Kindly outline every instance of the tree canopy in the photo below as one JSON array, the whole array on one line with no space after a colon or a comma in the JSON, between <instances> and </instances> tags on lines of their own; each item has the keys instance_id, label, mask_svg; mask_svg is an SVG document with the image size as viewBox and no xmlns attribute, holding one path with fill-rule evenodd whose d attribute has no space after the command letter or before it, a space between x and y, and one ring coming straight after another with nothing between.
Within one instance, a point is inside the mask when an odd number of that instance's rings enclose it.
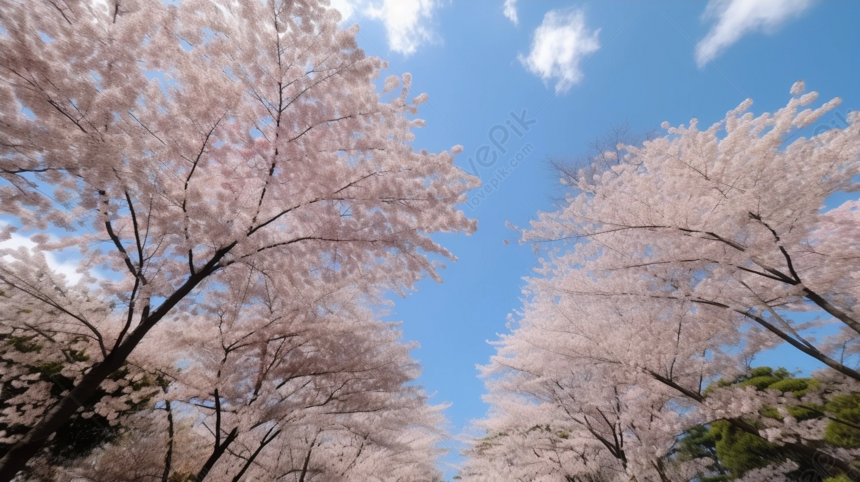
<instances>
[{"instance_id":1,"label":"tree canopy","mask_svg":"<svg viewBox=\"0 0 860 482\"><path fill-rule=\"evenodd\" d=\"M596 143L587 165L554 162L569 193L557 211L541 214L522 235L542 253L538 275L528 280L523 311L514 318L513 331L497 341L498 353L484 369L492 407L489 417L478 424L489 436L473 442L463 480L495 480L504 472L519 480L689 480L697 475L775 481L810 468L814 478L843 477L858 481L854 402L860 391L857 354L860 257L860 203L850 200L835 208L822 208L835 193L857 191L860 166L860 129L857 112L849 113L847 127L830 129L807 138L796 133L839 104L838 98L810 108L818 97L799 81L792 88L789 104L774 113L751 114L751 99L730 111L723 120L701 130L696 119L678 128L663 124L664 132L627 145L623 128ZM787 372L749 368L756 355L783 343L827 368L813 378L791 378ZM670 456L679 444L687 449L683 457ZM814 338L812 328L824 329L827 336Z\"/></svg>"},{"instance_id":2,"label":"tree canopy","mask_svg":"<svg viewBox=\"0 0 860 482\"><path fill-rule=\"evenodd\" d=\"M429 236L438 232L472 232L477 225L455 207L478 181L452 164L460 146L436 154L412 149L410 142L423 121L414 117L426 94L410 98L411 75L390 76L380 94L375 82L386 62L366 55L355 43L358 27L339 28L340 13L316 1L70 2L2 2L0 175L1 237L24 236L35 248L3 249L0 269L3 381L0 480L10 481L20 469L39 467L45 442L60 448L68 425L98 427L110 435L94 457L144 457L135 465L166 480L237 480L262 471L335 481L345 473L397 473L401 481L432 474L441 417L412 383L418 372L395 328L379 321L385 292L403 293L426 275L438 280L439 258L455 258ZM52 270L49 255L69 249L81 257L76 281ZM128 447L129 433L138 433L146 450ZM77 449L98 446L78 440Z\"/></svg>"}]
</instances>

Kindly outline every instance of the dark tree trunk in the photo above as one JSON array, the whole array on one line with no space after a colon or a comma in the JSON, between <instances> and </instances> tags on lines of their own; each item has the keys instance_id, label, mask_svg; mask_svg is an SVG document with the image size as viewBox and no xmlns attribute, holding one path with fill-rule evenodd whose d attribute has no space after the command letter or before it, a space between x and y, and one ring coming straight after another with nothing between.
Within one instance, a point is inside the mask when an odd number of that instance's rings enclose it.
<instances>
[{"instance_id":1,"label":"dark tree trunk","mask_svg":"<svg viewBox=\"0 0 860 482\"><path fill-rule=\"evenodd\" d=\"M153 312L144 317L139 326L100 363L94 365L90 371L86 373L78 384L48 412L42 418L33 428L0 459L0 482L10 482L20 470L24 469L28 461L37 454L49 437L74 415L78 408L92 396L108 376L121 368L124 362L149 331L198 285L210 275L220 268L219 261L238 243L234 242L217 251L205 266L187 279L184 283Z\"/></svg>"}]
</instances>

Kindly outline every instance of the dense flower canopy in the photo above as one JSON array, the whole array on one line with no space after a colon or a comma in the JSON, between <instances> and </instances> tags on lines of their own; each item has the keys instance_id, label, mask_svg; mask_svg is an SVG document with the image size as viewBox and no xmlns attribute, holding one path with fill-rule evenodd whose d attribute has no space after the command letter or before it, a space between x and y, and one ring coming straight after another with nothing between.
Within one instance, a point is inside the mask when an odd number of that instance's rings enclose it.
<instances>
[{"instance_id":1,"label":"dense flower canopy","mask_svg":"<svg viewBox=\"0 0 860 482\"><path fill-rule=\"evenodd\" d=\"M767 407L815 406L834 393L855 393L860 379L853 349L860 335L857 306L860 266L860 207L855 200L827 210L824 201L840 191L856 191L860 164L860 125L857 112L849 114L850 125L805 139L794 134L839 104L838 98L815 108L802 109L817 100L816 92L803 94L803 82L796 83L788 106L772 114L752 115L749 99L707 130L699 130L695 118L688 126L668 127L666 135L603 152L589 165L565 178L572 189L565 205L555 212L541 214L523 240L548 245L537 277L528 281L526 303L513 332L498 341L498 354L485 369L493 410L483 423L489 438L474 441L466 479L491 481L502 473L545 474L545 480L575 480L579 477L603 477L596 480L687 480L704 470L697 460L679 461L672 452L685 430L727 419L733 429L780 445L792 460L825 462L824 474L857 476L849 463L859 456L858 446L823 446L825 420L781 416L760 417ZM827 391L794 395L717 382L744 376L754 355L784 342L829 367L821 376L832 380ZM744 480L766 480L799 467L794 462L748 473ZM816 341L804 329L826 326L835 335ZM801 322L797 315L817 310L823 315L815 322ZM842 419L845 429L856 430L856 423Z\"/></svg>"},{"instance_id":2,"label":"dense flower canopy","mask_svg":"<svg viewBox=\"0 0 860 482\"><path fill-rule=\"evenodd\" d=\"M2 238L27 237L34 247L2 250L3 368L20 379L22 391L4 402L4 451L0 472L6 481L78 410L78 400L100 399L90 412L111 424L146 403L158 410L184 403L201 411L211 456L193 471L200 480L212 470L229 473L225 453L237 454L234 444L245 446L245 463L260 462L253 445L273 447L294 428L311 439L335 425L369 427L377 411L380 425L425 427L430 431L397 450L431 461L438 414L426 406L421 390L404 385L418 374L395 330L377 321L380 296L389 290L403 293L426 274L438 280L436 257L454 257L429 237L436 232L472 232L477 225L455 207L478 181L453 165L453 154L412 150L412 130L424 124L413 116L427 95L409 98L411 75L387 78L381 95L374 83L385 62L365 55L356 45L357 26L342 29L338 13L315 1L233 2L229 1L129 2L2 2L2 153L0 157ZM82 258L75 281L51 270L51 254L69 249ZM66 383L55 396L47 396L55 381L38 373L49 362ZM148 375L148 390L126 389ZM395 450L395 443L380 435L377 445ZM120 377L124 366L138 367Z\"/></svg>"}]
</instances>

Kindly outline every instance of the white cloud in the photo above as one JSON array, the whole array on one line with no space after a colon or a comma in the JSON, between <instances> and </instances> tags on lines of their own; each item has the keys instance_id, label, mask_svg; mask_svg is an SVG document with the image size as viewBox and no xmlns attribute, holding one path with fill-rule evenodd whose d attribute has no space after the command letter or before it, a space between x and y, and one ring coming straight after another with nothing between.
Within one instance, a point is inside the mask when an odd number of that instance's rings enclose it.
<instances>
[{"instance_id":1,"label":"white cloud","mask_svg":"<svg viewBox=\"0 0 860 482\"><path fill-rule=\"evenodd\" d=\"M58 260L55 253L48 251L44 251L46 263L53 273L65 275L66 279L69 284L75 284L81 279L82 275L76 272L78 264L67 257L63 260ZM32 252L36 245L36 243L24 236L15 233L11 233L11 239L0 242L0 249L17 249L23 247ZM10 255L0 257L0 258L9 261L13 259ZM0 226L7 224L0 220Z\"/></svg>"},{"instance_id":2,"label":"white cloud","mask_svg":"<svg viewBox=\"0 0 860 482\"><path fill-rule=\"evenodd\" d=\"M519 55L519 59L528 71L538 76L546 82L556 81L555 89L557 93L567 91L572 84L578 82L582 76L580 71L582 62L590 55L599 50L600 46L598 39L599 29L590 32L585 22L584 14L581 10L570 9L566 10L552 10L545 14L542 24L535 30L530 52L528 56Z\"/></svg>"},{"instance_id":3,"label":"white cloud","mask_svg":"<svg viewBox=\"0 0 860 482\"><path fill-rule=\"evenodd\" d=\"M516 8L516 4L517 0L505 0L503 8L503 13L514 25L518 25L518 13Z\"/></svg>"},{"instance_id":4,"label":"white cloud","mask_svg":"<svg viewBox=\"0 0 860 482\"><path fill-rule=\"evenodd\" d=\"M757 31L763 31L767 33L773 33L786 21L799 15L806 10L810 3L808 0L792 0L750 1L734 0L730 2L716 1L712 0L707 6L703 15L703 20L716 19L716 23L702 40L698 44L695 52L697 65L702 68L711 60L719 55L745 35Z\"/></svg>"},{"instance_id":5,"label":"white cloud","mask_svg":"<svg viewBox=\"0 0 860 482\"><path fill-rule=\"evenodd\" d=\"M354 3L356 2L349 0L330 0L330 8L334 8L340 12L342 17L342 21L347 21L353 14L355 10Z\"/></svg>"},{"instance_id":6,"label":"white cloud","mask_svg":"<svg viewBox=\"0 0 860 482\"><path fill-rule=\"evenodd\" d=\"M429 0L385 0L379 1L357 0L331 0L331 7L340 11L344 22L355 17L353 21L363 18L381 21L385 27L388 39L389 49L407 56L413 54L421 44L433 41L436 36L435 32L429 26L433 18L434 11L440 2Z\"/></svg>"},{"instance_id":7,"label":"white cloud","mask_svg":"<svg viewBox=\"0 0 860 482\"><path fill-rule=\"evenodd\" d=\"M392 51L398 52L408 56L416 51L417 47L421 44L432 40L433 32L427 25L432 18L433 11L438 3L428 0L385 0L380 7L372 7L366 11L369 17L379 19L384 23L388 35L389 47Z\"/></svg>"}]
</instances>

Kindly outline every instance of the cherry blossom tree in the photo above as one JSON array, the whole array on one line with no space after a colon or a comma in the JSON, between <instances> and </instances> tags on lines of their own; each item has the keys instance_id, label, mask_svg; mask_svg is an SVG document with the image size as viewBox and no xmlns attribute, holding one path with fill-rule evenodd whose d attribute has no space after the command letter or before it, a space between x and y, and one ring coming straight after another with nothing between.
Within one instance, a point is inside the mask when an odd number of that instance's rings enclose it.
<instances>
[{"instance_id":1,"label":"cherry blossom tree","mask_svg":"<svg viewBox=\"0 0 860 482\"><path fill-rule=\"evenodd\" d=\"M634 303L624 296L614 302L604 298L560 297L544 290L531 296L515 331L499 341L499 353L485 369L492 412L478 427L488 435L473 442L463 480L492 480L502 474L520 474L512 480L528 480L541 473L546 480L649 480L689 480L704 468L701 460L674 461L671 456L679 437L690 428L720 422L734 433L747 434L765 444L775 444L789 457L806 462L807 467L819 463L834 474L852 472L850 464L860 453L824 443L826 422L840 417L833 412L827 420L817 417L798 420L792 413L823 406L822 393L796 394L754 389L752 384L717 384L718 379L742 373L750 355L742 350L733 354L731 349L738 346L763 346L755 339L762 334L746 333L745 337L718 317L706 318L704 309L692 314L679 307L673 316L656 303ZM835 371L827 375L830 393L857 393L860 386ZM838 421L841 427L857 426L851 419ZM785 416L761 417L764 412L785 412Z\"/></svg>"},{"instance_id":2,"label":"cherry blossom tree","mask_svg":"<svg viewBox=\"0 0 860 482\"><path fill-rule=\"evenodd\" d=\"M424 124L412 116L427 95L408 100L411 76L388 77L381 96L373 83L385 62L365 56L355 43L356 27L338 28L339 13L313 1L265 2L194 1L176 5L138 1L35 3L10 1L2 2L0 174L4 240L17 231L37 244L33 249L4 250L0 276L3 311L15 310L18 316L4 320L3 333L54 339L56 357L68 349L85 350L88 360L65 364L62 373L74 383L56 404L26 411L21 421L30 427L0 460L0 480L10 480L66 420L127 362L157 358L166 322L188 331L196 321L197 300L220 296L232 301L241 298L234 277L250 273L242 289L254 300L266 289L303 297L291 304L312 312L324 309L315 304L329 293L351 286L358 303L375 304L384 290L405 291L425 274L439 280L436 263L429 256L454 257L428 237L431 232L472 232L476 225L455 207L478 182L452 164L459 147L437 154L413 151L411 129ZM82 278L74 283L51 270L50 255L64 250L73 250L83 259L78 270ZM103 407L108 419L122 399ZM220 389L221 385L212 379L200 382Z\"/></svg>"},{"instance_id":3,"label":"cherry blossom tree","mask_svg":"<svg viewBox=\"0 0 860 482\"><path fill-rule=\"evenodd\" d=\"M837 106L838 99L802 111L818 97L796 83L789 104L773 114L751 115L749 100L703 132L695 121L634 145L611 145L602 139L591 163L578 171L557 163L570 193L558 211L542 214L522 238L545 248L536 277L528 281L524 310L516 318L514 332L498 341L498 354L485 369L492 407L490 417L479 424L489 438L474 441L464 479L492 480L493 474L532 470L550 480L688 480L700 471L703 461L667 464L680 434L694 427L720 421L736 432L777 445L793 458L823 466L822 473L856 480L855 453L824 443L824 424L819 420L798 421L795 417L760 417L762 409L791 414L792 407L821 402L778 391L717 382L746 374L756 353L785 343L828 367L823 375L846 394L860 392L860 377L853 356L858 335L856 304L860 224L856 200L830 210L822 208L835 193L856 191L860 164L860 139L857 113L849 114L849 126L806 138L797 133ZM744 476L758 481L798 468L785 463ZM807 330L818 327L839 328L837 336L815 341ZM812 321L797 314L817 311L822 316ZM624 130L614 131L615 138L625 138Z\"/></svg>"},{"instance_id":4,"label":"cherry blossom tree","mask_svg":"<svg viewBox=\"0 0 860 482\"><path fill-rule=\"evenodd\" d=\"M802 328L788 314L818 308L856 336L860 331L856 310L858 261L858 202L849 200L836 209L822 211L825 200L835 193L858 190L855 178L860 172L860 139L856 113L849 114L849 125L843 129L832 129L808 139L796 136L796 130L808 126L840 103L836 98L815 109L799 109L817 100L815 91L804 95L803 81L792 86L793 97L785 108L756 117L746 111L753 103L749 99L705 131L699 131L695 118L688 127L668 128L668 135L644 142L641 147L625 146L619 162L586 179L583 175L563 210L543 214L524 238L529 241L580 240L577 249L557 259L559 265L574 266L589 259L588 269L566 272L565 293L659 299L668 304L686 302L722 310L725 318L735 317L763 328L801 352L857 381L860 373L834 359L800 334ZM685 283L673 282L673 275L690 272Z\"/></svg>"},{"instance_id":5,"label":"cherry blossom tree","mask_svg":"<svg viewBox=\"0 0 860 482\"><path fill-rule=\"evenodd\" d=\"M244 300L238 305L212 293L209 302L199 304L207 313L190 322L167 321L163 327L171 335L162 339L162 349L174 350L184 368L174 375L159 408L171 411L149 424L139 423L128 438L141 438L142 443L113 444L89 459L73 465L66 472L94 480L135 480L141 469L170 480L227 481L272 479L319 480L430 480L439 474L433 463L441 451L434 446L442 439L440 407L429 406L423 393L415 386L405 385L417 376L417 366L408 353L412 346L398 342L400 335L394 326L376 321L369 309L349 304L355 293L340 293L304 310L275 306L289 297L278 296L268 300ZM149 460L126 470L114 466L111 459ZM224 294L242 291L226 289ZM190 346L194 350L183 356Z\"/></svg>"},{"instance_id":6,"label":"cherry blossom tree","mask_svg":"<svg viewBox=\"0 0 860 482\"><path fill-rule=\"evenodd\" d=\"M673 330L666 330L667 317L642 306L634 307L624 298L617 304L605 299L587 300L570 297L559 300L550 293L536 290L528 302L515 332L499 341L499 353L484 370L490 392L486 400L492 404L493 414L480 425L490 434L506 433L495 441L503 446L495 450L507 450L511 434L520 431L547 438L562 465L557 468L547 467L548 458L535 452L535 443L526 443L520 453L545 470L548 480L564 480L562 476L591 477L606 481L627 480L633 475L646 480L675 480L676 472L689 467L666 467L662 461L672 447L678 434L693 424L703 422L704 410L696 410L696 403L677 389L699 394L719 366L729 369L736 365L736 359L718 350L721 344L734 341L720 335L721 324L711 324L708 330L695 330L695 320L678 317ZM715 362L706 363L702 347L717 348L709 357ZM487 451L487 445L477 444L473 450ZM535 419L543 428L542 432L534 429ZM749 404L746 410L755 412L756 405Z\"/></svg>"},{"instance_id":7,"label":"cherry blossom tree","mask_svg":"<svg viewBox=\"0 0 860 482\"><path fill-rule=\"evenodd\" d=\"M398 342L401 332L376 320L370 310L357 304L360 290L345 287L303 308L290 300L303 298L300 293L278 293L277 287L263 280L259 298L251 298L241 286L208 293L209 301L197 303L201 313L196 319L165 324L179 354L184 347L193 346L193 352L182 359L184 367L167 396L177 411L198 413L193 417L209 433L207 458L194 474L195 480L221 479L238 480L264 468L264 473L308 471L294 465L306 455L283 459L286 454L307 453L315 457L335 448L354 446L356 437L366 445L394 446L399 433L419 426L440 438L439 416L426 406L426 398L416 386L406 386L418 376L418 368L408 353L413 346ZM338 470L331 467L331 457L323 456L327 481L334 478L331 470L354 477L352 463L365 455L363 449L355 449L361 453L341 456L353 459ZM255 273L238 269L231 272L232 282L243 284ZM422 453L431 467L436 451L407 445L403 448Z\"/></svg>"}]
</instances>

